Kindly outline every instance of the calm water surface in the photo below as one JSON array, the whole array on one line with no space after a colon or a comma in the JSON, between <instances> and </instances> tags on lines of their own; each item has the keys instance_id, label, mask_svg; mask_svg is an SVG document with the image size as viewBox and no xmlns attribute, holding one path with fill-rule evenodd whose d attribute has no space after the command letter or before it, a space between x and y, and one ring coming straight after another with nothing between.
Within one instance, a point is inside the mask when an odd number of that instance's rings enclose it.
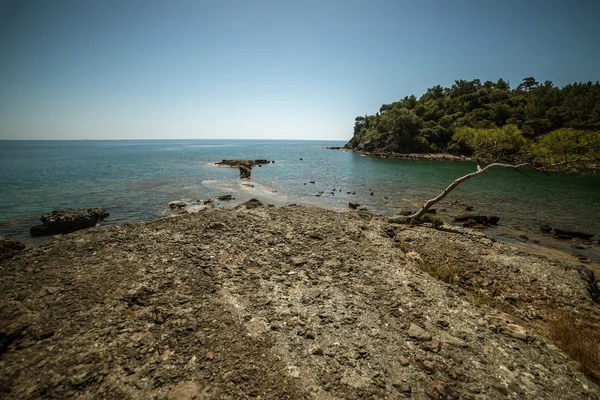
<instances>
[{"instance_id":1,"label":"calm water surface","mask_svg":"<svg viewBox=\"0 0 600 400\"><path fill-rule=\"evenodd\" d=\"M348 201L357 202L376 212L389 213L415 209L426 199L436 195L456 178L474 170L474 164L467 162L443 162L375 159L348 152L323 149L327 146L342 146L345 142L305 141L273 141L179 140L175 141L0 141L0 234L10 234L24 240L28 238L28 228L38 223L41 214L61 208L99 207L107 209L111 214L105 224L139 221L167 215L169 200L202 200L225 194L233 194L237 203L255 197L273 204L306 204L346 210ZM508 170L498 169L468 182L456 189L438 209L445 208L448 215L462 212L467 204L474 206L476 212L500 215L502 224L518 225L526 229L537 229L541 223L600 234L600 177L580 177L531 173L527 176ZM252 159L265 158L276 162L253 169L252 178L254 189L240 184L238 169L215 167L213 162L235 158ZM315 194L321 191L325 192L319 198ZM457 199L458 205L447 204Z\"/></svg>"}]
</instances>

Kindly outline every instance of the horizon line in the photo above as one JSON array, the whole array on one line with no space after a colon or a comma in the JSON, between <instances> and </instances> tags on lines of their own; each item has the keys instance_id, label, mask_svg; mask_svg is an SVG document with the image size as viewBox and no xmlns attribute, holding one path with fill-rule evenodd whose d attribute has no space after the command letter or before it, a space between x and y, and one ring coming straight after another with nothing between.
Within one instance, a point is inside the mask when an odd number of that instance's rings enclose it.
<instances>
[{"instance_id":1,"label":"horizon line","mask_svg":"<svg viewBox=\"0 0 600 400\"><path fill-rule=\"evenodd\" d=\"M229 140L233 141L246 140L250 141L251 140L280 141L349 141L349 139L278 139L256 138L228 138L224 139L212 138L205 139L193 138L177 138L173 139L169 138L147 138L149 139L141 138L136 139L0 139L0 141L142 141L142 140L146 141L155 140L153 141L184 140L220 140L224 141Z\"/></svg>"}]
</instances>

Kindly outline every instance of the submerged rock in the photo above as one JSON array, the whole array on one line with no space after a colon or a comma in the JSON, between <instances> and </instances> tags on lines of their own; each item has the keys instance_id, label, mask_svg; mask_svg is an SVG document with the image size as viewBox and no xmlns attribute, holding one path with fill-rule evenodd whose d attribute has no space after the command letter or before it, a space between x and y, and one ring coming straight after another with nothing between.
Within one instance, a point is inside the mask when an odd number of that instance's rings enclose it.
<instances>
[{"instance_id":1,"label":"submerged rock","mask_svg":"<svg viewBox=\"0 0 600 400\"><path fill-rule=\"evenodd\" d=\"M25 245L17 241L10 236L0 235L0 261L6 259L10 258L17 254L20 251L25 248Z\"/></svg>"},{"instance_id":2,"label":"submerged rock","mask_svg":"<svg viewBox=\"0 0 600 400\"><path fill-rule=\"evenodd\" d=\"M70 209L56 210L42 216L41 219L42 225L35 226L30 229L31 236L38 236L58 234L68 233L87 228L96 226L97 223L103 220L110 215L106 210L95 208L90 208L86 209Z\"/></svg>"},{"instance_id":3,"label":"submerged rock","mask_svg":"<svg viewBox=\"0 0 600 400\"><path fill-rule=\"evenodd\" d=\"M592 234L575 231L565 230L557 228L554 229L555 234L561 238L568 239L576 238L580 238L586 240L590 240L594 235Z\"/></svg>"}]
</instances>

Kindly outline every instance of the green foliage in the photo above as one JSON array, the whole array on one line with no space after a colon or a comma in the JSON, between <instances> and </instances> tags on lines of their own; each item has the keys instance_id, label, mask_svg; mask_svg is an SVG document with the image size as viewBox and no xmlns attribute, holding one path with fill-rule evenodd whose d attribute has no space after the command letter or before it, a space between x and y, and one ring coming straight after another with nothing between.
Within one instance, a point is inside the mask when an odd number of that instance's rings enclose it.
<instances>
[{"instance_id":1,"label":"green foliage","mask_svg":"<svg viewBox=\"0 0 600 400\"><path fill-rule=\"evenodd\" d=\"M437 215L436 214L426 213L420 218L420 222L428 222L433 224L435 229L437 229L443 225L444 223L443 219Z\"/></svg>"},{"instance_id":2,"label":"green foliage","mask_svg":"<svg viewBox=\"0 0 600 400\"><path fill-rule=\"evenodd\" d=\"M560 88L556 87L549 81L540 84L532 77L528 77L512 91L509 83L501 79L496 82L487 81L482 84L479 78L471 81L457 80L449 89L438 85L429 89L418 99L413 95L396 102L382 105L378 114L356 117L354 135L346 147L351 149L402 153L421 152L448 152L467 155L480 149L465 142L465 133L454 135L463 127L491 130L487 133L507 135L511 132L494 130L513 125L506 129L521 132L524 140L534 141L541 136L558 129L571 128L580 133L584 131L600 131L600 82L575 83ZM502 155L509 154L522 146L514 146Z\"/></svg>"},{"instance_id":3,"label":"green foliage","mask_svg":"<svg viewBox=\"0 0 600 400\"><path fill-rule=\"evenodd\" d=\"M566 172L582 172L588 169L596 169L600 161L600 133L591 131L582 131L571 128L562 128L540 136L537 140L531 147L530 153L536 164L544 166L548 166L552 169L561 170L561 165L568 168Z\"/></svg>"},{"instance_id":4,"label":"green foliage","mask_svg":"<svg viewBox=\"0 0 600 400\"><path fill-rule=\"evenodd\" d=\"M479 129L467 127L462 127L457 130L453 138L456 142L470 149L476 156L488 159L501 159L505 160L518 155L526 151L529 147L530 141L523 137L522 132L514 125L506 125L500 128L484 129Z\"/></svg>"}]
</instances>

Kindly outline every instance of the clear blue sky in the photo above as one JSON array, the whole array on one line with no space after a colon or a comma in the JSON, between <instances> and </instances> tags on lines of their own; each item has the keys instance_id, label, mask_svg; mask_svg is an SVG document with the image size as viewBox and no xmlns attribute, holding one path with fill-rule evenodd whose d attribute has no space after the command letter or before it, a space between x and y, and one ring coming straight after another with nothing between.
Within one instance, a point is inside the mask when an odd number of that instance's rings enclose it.
<instances>
[{"instance_id":1,"label":"clear blue sky","mask_svg":"<svg viewBox=\"0 0 600 400\"><path fill-rule=\"evenodd\" d=\"M350 139L355 116L374 113L382 105L412 94L419 96L433 85L450 86L456 79L507 80L515 87L524 77L533 76L539 81L551 80L557 85L600 80L600 1L458 0L453 1L257 0L169 1L137 0L0 0L0 139L96 139L189 138Z\"/></svg>"}]
</instances>

